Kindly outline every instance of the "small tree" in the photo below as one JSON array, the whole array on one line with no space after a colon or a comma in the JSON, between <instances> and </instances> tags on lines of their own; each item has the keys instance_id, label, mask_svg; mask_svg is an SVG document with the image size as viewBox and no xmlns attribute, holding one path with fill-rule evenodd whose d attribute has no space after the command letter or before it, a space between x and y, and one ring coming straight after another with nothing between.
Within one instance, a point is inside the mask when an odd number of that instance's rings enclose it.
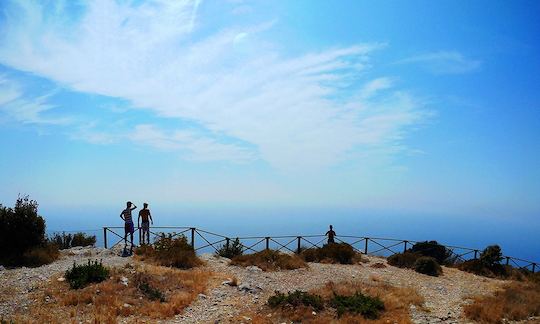
<instances>
[{"instance_id":1,"label":"small tree","mask_svg":"<svg viewBox=\"0 0 540 324\"><path fill-rule=\"evenodd\" d=\"M0 205L0 247L0 263L8 265L20 265L23 261L22 256L31 249L37 247L45 245L46 241L45 234L45 222L43 218L38 215L38 203L27 196L17 198L14 208L10 208Z\"/></svg>"},{"instance_id":2,"label":"small tree","mask_svg":"<svg viewBox=\"0 0 540 324\"><path fill-rule=\"evenodd\" d=\"M231 259L236 256L242 255L243 253L243 246L240 241L237 237L232 243L233 244L223 244L220 248L216 253L217 255Z\"/></svg>"},{"instance_id":3,"label":"small tree","mask_svg":"<svg viewBox=\"0 0 540 324\"><path fill-rule=\"evenodd\" d=\"M503 258L501 248L497 245L493 245L485 248L483 252L481 253L480 257L480 261L487 267L491 269L492 269L498 265L499 265Z\"/></svg>"}]
</instances>

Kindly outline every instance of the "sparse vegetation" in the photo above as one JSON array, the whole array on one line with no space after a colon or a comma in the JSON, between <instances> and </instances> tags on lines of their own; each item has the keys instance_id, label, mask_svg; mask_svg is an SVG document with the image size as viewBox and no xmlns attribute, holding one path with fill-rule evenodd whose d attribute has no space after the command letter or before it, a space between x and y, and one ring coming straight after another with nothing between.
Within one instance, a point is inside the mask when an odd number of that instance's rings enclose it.
<instances>
[{"instance_id":1,"label":"sparse vegetation","mask_svg":"<svg viewBox=\"0 0 540 324\"><path fill-rule=\"evenodd\" d=\"M340 263L341 264L351 264L355 262L355 261L359 261L360 255L355 252L352 246L346 243L331 243L325 245L321 248L310 248L303 250L301 254L305 261L310 262Z\"/></svg>"},{"instance_id":2,"label":"sparse vegetation","mask_svg":"<svg viewBox=\"0 0 540 324\"><path fill-rule=\"evenodd\" d=\"M414 264L414 270L417 272L428 275L433 276L437 276L441 274L442 273L442 269L435 258L431 257L423 256L417 259Z\"/></svg>"},{"instance_id":3,"label":"sparse vegetation","mask_svg":"<svg viewBox=\"0 0 540 324\"><path fill-rule=\"evenodd\" d=\"M27 196L17 198L14 208L6 207L0 204L0 247L0 264L7 266L39 266L56 260L58 256L58 250L48 244L45 235L45 221L42 217L38 215L38 203Z\"/></svg>"},{"instance_id":4,"label":"sparse vegetation","mask_svg":"<svg viewBox=\"0 0 540 324\"><path fill-rule=\"evenodd\" d=\"M474 303L464 306L464 314L470 319L480 323L503 323L507 320L515 321L524 320L533 316L540 316L540 286L532 282L519 282L513 281L491 296L482 296L474 297Z\"/></svg>"},{"instance_id":5,"label":"sparse vegetation","mask_svg":"<svg viewBox=\"0 0 540 324\"><path fill-rule=\"evenodd\" d=\"M303 306L310 307L318 311L324 309L324 304L323 300L320 296L297 290L293 292L289 292L286 294L281 293L277 290L274 295L268 299L268 305L273 308L280 307L294 307Z\"/></svg>"},{"instance_id":6,"label":"sparse vegetation","mask_svg":"<svg viewBox=\"0 0 540 324\"><path fill-rule=\"evenodd\" d=\"M329 282L322 288L308 292L296 291L284 294L278 292L267 301L271 309L273 321L267 321L267 317L254 315L254 322L266 323L275 322L276 318L281 322L333 323L337 321L345 323L362 323L368 320L374 323L410 323L410 318L408 312L410 305L421 307L423 300L416 291L409 288L398 288L382 284L368 285L358 282L346 282L337 283Z\"/></svg>"},{"instance_id":7,"label":"sparse vegetation","mask_svg":"<svg viewBox=\"0 0 540 324\"><path fill-rule=\"evenodd\" d=\"M78 246L83 246L81 247L90 246L94 246L96 242L96 236L88 235L82 232L74 233L76 234L67 234L64 232L62 233L56 233L48 240L52 243L56 244L59 249L67 249Z\"/></svg>"},{"instance_id":8,"label":"sparse vegetation","mask_svg":"<svg viewBox=\"0 0 540 324\"><path fill-rule=\"evenodd\" d=\"M177 236L173 233L167 235L163 233L162 234L153 245L143 245L135 250L135 254L139 255L142 260L148 260L162 266L170 266L182 269L189 269L201 265L202 261L197 256L192 246L188 243L187 238L183 235Z\"/></svg>"},{"instance_id":9,"label":"sparse vegetation","mask_svg":"<svg viewBox=\"0 0 540 324\"><path fill-rule=\"evenodd\" d=\"M282 253L278 251L268 249L270 250L264 250L256 253L237 256L231 260L231 264L245 267L250 266L256 266L265 271L284 270L290 270L308 266L301 258L294 254L292 255Z\"/></svg>"},{"instance_id":10,"label":"sparse vegetation","mask_svg":"<svg viewBox=\"0 0 540 324\"><path fill-rule=\"evenodd\" d=\"M238 237L233 242L228 244L224 243L218 250L216 253L216 255L227 258L231 259L234 257L239 256L243 254L243 246L240 241Z\"/></svg>"},{"instance_id":11,"label":"sparse vegetation","mask_svg":"<svg viewBox=\"0 0 540 324\"><path fill-rule=\"evenodd\" d=\"M138 288L149 300L153 301L166 302L163 292L150 284L151 279L149 275L145 273L137 273L134 280Z\"/></svg>"},{"instance_id":12,"label":"sparse vegetation","mask_svg":"<svg viewBox=\"0 0 540 324\"><path fill-rule=\"evenodd\" d=\"M66 271L65 277L69 284L72 289L79 289L84 287L92 283L98 283L103 281L107 279L109 274L109 270L103 266L101 262L96 261L92 262L89 259L87 264L78 265L74 263L72 268Z\"/></svg>"}]
</instances>

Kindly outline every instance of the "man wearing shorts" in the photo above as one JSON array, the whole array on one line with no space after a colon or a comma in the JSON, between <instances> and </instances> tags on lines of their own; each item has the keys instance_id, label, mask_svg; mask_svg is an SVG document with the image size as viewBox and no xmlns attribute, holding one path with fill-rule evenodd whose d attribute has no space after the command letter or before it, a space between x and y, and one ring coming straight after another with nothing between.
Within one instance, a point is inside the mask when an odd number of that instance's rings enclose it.
<instances>
[{"instance_id":1,"label":"man wearing shorts","mask_svg":"<svg viewBox=\"0 0 540 324\"><path fill-rule=\"evenodd\" d=\"M125 234L124 238L125 244L125 249L123 250L126 250L127 246L127 238L128 232L130 235L130 240L131 244L130 253L130 255L133 250L133 242L134 224L132 218L132 211L136 209L137 207L129 201L126 204L126 209L125 209L121 212L120 217L124 220L125 224Z\"/></svg>"},{"instance_id":2,"label":"man wearing shorts","mask_svg":"<svg viewBox=\"0 0 540 324\"><path fill-rule=\"evenodd\" d=\"M146 236L146 244L150 244L149 236L150 238L150 233L149 229L150 225L150 221L151 221L153 226L153 220L147 203L144 203L143 208L143 209L139 211L138 220L138 226L140 229L142 233L142 240L141 244L145 244L145 234ZM140 221L142 217L142 224Z\"/></svg>"},{"instance_id":3,"label":"man wearing shorts","mask_svg":"<svg viewBox=\"0 0 540 324\"><path fill-rule=\"evenodd\" d=\"M324 235L328 236L328 244L332 244L335 243L334 236L335 238L336 234L334 230L333 232L333 227L331 224L329 227L329 231Z\"/></svg>"}]
</instances>

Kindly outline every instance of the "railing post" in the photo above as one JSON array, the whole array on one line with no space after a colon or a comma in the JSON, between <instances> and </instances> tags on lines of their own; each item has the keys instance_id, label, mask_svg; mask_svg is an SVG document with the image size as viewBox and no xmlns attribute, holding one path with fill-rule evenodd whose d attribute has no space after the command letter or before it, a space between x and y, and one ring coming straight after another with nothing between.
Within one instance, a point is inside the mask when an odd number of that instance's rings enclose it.
<instances>
[{"instance_id":1,"label":"railing post","mask_svg":"<svg viewBox=\"0 0 540 324\"><path fill-rule=\"evenodd\" d=\"M477 255L479 251L478 250L474 250L474 259L477 259Z\"/></svg>"},{"instance_id":2,"label":"railing post","mask_svg":"<svg viewBox=\"0 0 540 324\"><path fill-rule=\"evenodd\" d=\"M106 249L108 248L107 239L107 227L103 227L104 243L104 248Z\"/></svg>"},{"instance_id":3,"label":"railing post","mask_svg":"<svg viewBox=\"0 0 540 324\"><path fill-rule=\"evenodd\" d=\"M226 240L226 250L229 250L230 238L227 237Z\"/></svg>"},{"instance_id":4,"label":"railing post","mask_svg":"<svg viewBox=\"0 0 540 324\"><path fill-rule=\"evenodd\" d=\"M368 253L368 242L369 238L366 237L365 239L365 243L364 254L367 255Z\"/></svg>"},{"instance_id":5,"label":"railing post","mask_svg":"<svg viewBox=\"0 0 540 324\"><path fill-rule=\"evenodd\" d=\"M265 240L265 244L266 242L265 246L266 250L269 250L269 243L270 237L266 237Z\"/></svg>"},{"instance_id":6,"label":"railing post","mask_svg":"<svg viewBox=\"0 0 540 324\"><path fill-rule=\"evenodd\" d=\"M510 257L506 257L506 265L509 265L510 259Z\"/></svg>"},{"instance_id":7,"label":"railing post","mask_svg":"<svg viewBox=\"0 0 540 324\"><path fill-rule=\"evenodd\" d=\"M298 236L297 239L297 253L300 254L301 252L301 236Z\"/></svg>"},{"instance_id":8,"label":"railing post","mask_svg":"<svg viewBox=\"0 0 540 324\"><path fill-rule=\"evenodd\" d=\"M536 263L532 263L532 273L534 274L535 273Z\"/></svg>"},{"instance_id":9,"label":"railing post","mask_svg":"<svg viewBox=\"0 0 540 324\"><path fill-rule=\"evenodd\" d=\"M141 232L142 232L140 227L138 227L138 233L139 245L142 245L141 238Z\"/></svg>"},{"instance_id":10,"label":"railing post","mask_svg":"<svg viewBox=\"0 0 540 324\"><path fill-rule=\"evenodd\" d=\"M405 253L407 250L407 245L408 241L406 240L404 240L404 249L403 253Z\"/></svg>"},{"instance_id":11,"label":"railing post","mask_svg":"<svg viewBox=\"0 0 540 324\"><path fill-rule=\"evenodd\" d=\"M192 227L191 230L191 244L193 248L194 250L195 248L195 230L197 229Z\"/></svg>"}]
</instances>

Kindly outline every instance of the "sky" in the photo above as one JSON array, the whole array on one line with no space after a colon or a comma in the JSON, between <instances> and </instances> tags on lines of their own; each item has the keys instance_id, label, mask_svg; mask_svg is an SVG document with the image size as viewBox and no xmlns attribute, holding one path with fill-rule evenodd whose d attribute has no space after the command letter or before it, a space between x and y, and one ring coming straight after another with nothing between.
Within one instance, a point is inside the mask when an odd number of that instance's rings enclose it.
<instances>
[{"instance_id":1,"label":"sky","mask_svg":"<svg viewBox=\"0 0 540 324\"><path fill-rule=\"evenodd\" d=\"M482 216L540 224L540 26L538 1L206 1L2 1L0 10L0 203L11 206L19 193L38 200L42 212L52 214L64 211L120 211L128 199L173 211L182 208L249 208L257 210L297 208L346 209L395 213L419 213L447 217Z\"/></svg>"}]
</instances>

